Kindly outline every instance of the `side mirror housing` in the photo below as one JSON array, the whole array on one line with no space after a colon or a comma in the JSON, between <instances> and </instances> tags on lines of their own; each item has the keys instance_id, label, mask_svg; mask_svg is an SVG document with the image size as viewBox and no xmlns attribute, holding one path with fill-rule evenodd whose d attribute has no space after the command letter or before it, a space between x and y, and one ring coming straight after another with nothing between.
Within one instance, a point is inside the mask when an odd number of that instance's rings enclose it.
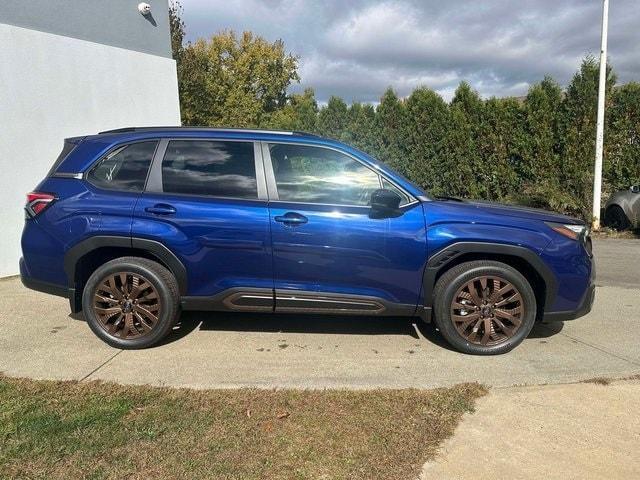
<instances>
[{"instance_id":1,"label":"side mirror housing","mask_svg":"<svg viewBox=\"0 0 640 480\"><path fill-rule=\"evenodd\" d=\"M373 192L371 196L371 202L372 216L380 218L399 216L401 213L399 209L401 198L398 194L388 189L378 189Z\"/></svg>"},{"instance_id":2,"label":"side mirror housing","mask_svg":"<svg viewBox=\"0 0 640 480\"><path fill-rule=\"evenodd\" d=\"M630 191L633 193L640 193L640 185L634 185L630 187Z\"/></svg>"}]
</instances>

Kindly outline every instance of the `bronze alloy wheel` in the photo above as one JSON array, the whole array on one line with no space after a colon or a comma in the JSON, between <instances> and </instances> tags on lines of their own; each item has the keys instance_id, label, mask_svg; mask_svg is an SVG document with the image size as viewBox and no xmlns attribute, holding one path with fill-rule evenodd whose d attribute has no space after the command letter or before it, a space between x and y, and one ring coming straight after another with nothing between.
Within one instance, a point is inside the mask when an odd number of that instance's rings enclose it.
<instances>
[{"instance_id":1,"label":"bronze alloy wheel","mask_svg":"<svg viewBox=\"0 0 640 480\"><path fill-rule=\"evenodd\" d=\"M94 293L93 300L93 309L102 328L109 334L120 339L132 339L144 336L153 330L157 324L161 311L160 299L156 288L146 279L141 275L129 272L119 272L108 276L99 284Z\"/></svg>"},{"instance_id":2,"label":"bronze alloy wheel","mask_svg":"<svg viewBox=\"0 0 640 480\"><path fill-rule=\"evenodd\" d=\"M502 343L513 337L520 327L524 318L525 310L521 294L513 284L497 276L480 276L467 281L456 293L451 304L451 319L459 334L470 343L485 346L490 346Z\"/></svg>"}]
</instances>

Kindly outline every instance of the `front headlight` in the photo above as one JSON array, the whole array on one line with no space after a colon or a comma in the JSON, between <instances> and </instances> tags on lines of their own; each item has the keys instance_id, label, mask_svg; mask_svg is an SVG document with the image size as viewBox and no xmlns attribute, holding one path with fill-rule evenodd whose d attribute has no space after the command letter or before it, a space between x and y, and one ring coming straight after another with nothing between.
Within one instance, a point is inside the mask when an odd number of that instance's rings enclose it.
<instances>
[{"instance_id":1,"label":"front headlight","mask_svg":"<svg viewBox=\"0 0 640 480\"><path fill-rule=\"evenodd\" d=\"M551 228L558 233L564 236L573 240L578 240L584 238L588 235L588 230L587 226L583 225L567 224L562 224L550 222L544 222Z\"/></svg>"}]
</instances>

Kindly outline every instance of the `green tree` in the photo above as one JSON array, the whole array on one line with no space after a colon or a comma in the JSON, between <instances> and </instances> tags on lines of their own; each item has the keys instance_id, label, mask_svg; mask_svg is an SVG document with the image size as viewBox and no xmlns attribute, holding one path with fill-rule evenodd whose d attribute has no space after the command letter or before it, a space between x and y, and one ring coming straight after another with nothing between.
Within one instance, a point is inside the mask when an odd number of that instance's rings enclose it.
<instances>
[{"instance_id":1,"label":"green tree","mask_svg":"<svg viewBox=\"0 0 640 480\"><path fill-rule=\"evenodd\" d=\"M376 109L375 122L375 131L378 138L377 145L375 150L379 159L404 174L407 174L408 164L406 145L404 141L406 114L405 106L394 91L389 87L381 97L380 102Z\"/></svg>"},{"instance_id":2,"label":"green tree","mask_svg":"<svg viewBox=\"0 0 640 480\"><path fill-rule=\"evenodd\" d=\"M604 174L607 193L640 184L640 84L633 82L614 89L611 107L608 116L609 125L605 139L605 144L607 155L604 164Z\"/></svg>"},{"instance_id":3,"label":"green tree","mask_svg":"<svg viewBox=\"0 0 640 480\"><path fill-rule=\"evenodd\" d=\"M559 176L560 183L566 191L571 192L573 201L564 206L565 211L580 215L584 218L589 218L591 209L591 199L593 180L593 165L595 154L596 115L599 75L599 65L593 57L588 57L582 62L579 72L575 74L567 89L566 95L563 103L561 132L562 146L562 158ZM609 66L607 70L606 93L606 109L611 106L611 94L615 81L615 76ZM605 139L608 134L605 129Z\"/></svg>"},{"instance_id":4,"label":"green tree","mask_svg":"<svg viewBox=\"0 0 640 480\"><path fill-rule=\"evenodd\" d=\"M482 162L481 176L478 181L482 183L482 191L485 198L496 201L504 199L518 188L519 181L516 169L522 156L522 110L519 103L515 99L509 98L502 99L492 98L484 102L480 119L480 124L477 128L477 138L476 142Z\"/></svg>"},{"instance_id":5,"label":"green tree","mask_svg":"<svg viewBox=\"0 0 640 480\"><path fill-rule=\"evenodd\" d=\"M318 120L317 128L320 134L335 139L340 140L342 136L345 132L349 124L348 108L345 102L340 98L335 96L331 96L326 106L320 109Z\"/></svg>"},{"instance_id":6,"label":"green tree","mask_svg":"<svg viewBox=\"0 0 640 480\"><path fill-rule=\"evenodd\" d=\"M284 107L275 111L270 115L265 117L261 126L267 128L287 130L295 130L313 133L317 128L318 107L313 89L308 88L301 94L294 94L289 97Z\"/></svg>"},{"instance_id":7,"label":"green tree","mask_svg":"<svg viewBox=\"0 0 640 480\"><path fill-rule=\"evenodd\" d=\"M564 211L575 203L572 194L562 185L560 180L562 144L561 129L563 110L563 93L561 88L551 77L545 77L543 81L530 88L523 105L524 115L523 123L522 162L516 169L522 186L509 196L518 202L532 206Z\"/></svg>"},{"instance_id":8,"label":"green tree","mask_svg":"<svg viewBox=\"0 0 640 480\"><path fill-rule=\"evenodd\" d=\"M342 140L372 155L376 155L376 150L378 139L375 129L375 108L370 104L363 104L355 101L348 109L348 124L345 132L342 136Z\"/></svg>"},{"instance_id":9,"label":"green tree","mask_svg":"<svg viewBox=\"0 0 640 480\"><path fill-rule=\"evenodd\" d=\"M444 146L450 119L448 106L438 94L427 88L421 87L414 90L405 103L405 133L406 147L408 151L407 160L407 174L419 185L436 195L447 194L452 173L451 164L444 153Z\"/></svg>"},{"instance_id":10,"label":"green tree","mask_svg":"<svg viewBox=\"0 0 640 480\"><path fill-rule=\"evenodd\" d=\"M482 120L482 101L477 92L473 91L467 82L461 82L455 93L450 105L451 121L445 140L444 154L450 164L447 175L450 194L458 196L477 198L488 198L488 190L484 181L487 175L485 166L479 150L478 141L479 128Z\"/></svg>"},{"instance_id":11,"label":"green tree","mask_svg":"<svg viewBox=\"0 0 640 480\"><path fill-rule=\"evenodd\" d=\"M191 125L254 127L260 125L262 118L285 106L287 98L286 90L293 81L299 80L297 70L298 58L285 52L283 41L278 40L272 43L247 31L238 38L233 31L225 31L214 36L208 41L201 39L185 47L182 54L182 65L179 71L180 97L184 124Z\"/></svg>"},{"instance_id":12,"label":"green tree","mask_svg":"<svg viewBox=\"0 0 640 480\"><path fill-rule=\"evenodd\" d=\"M169 4L169 20L172 54L173 59L179 62L183 51L183 46L185 34L185 24L182 18L183 9L180 0L171 0Z\"/></svg>"}]
</instances>

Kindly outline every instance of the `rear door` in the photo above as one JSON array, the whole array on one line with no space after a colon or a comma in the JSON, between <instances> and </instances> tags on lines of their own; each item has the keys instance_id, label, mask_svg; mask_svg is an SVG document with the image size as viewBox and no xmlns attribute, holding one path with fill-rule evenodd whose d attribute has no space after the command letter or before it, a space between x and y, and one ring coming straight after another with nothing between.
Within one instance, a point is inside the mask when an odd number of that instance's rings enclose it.
<instances>
[{"instance_id":1,"label":"rear door","mask_svg":"<svg viewBox=\"0 0 640 480\"><path fill-rule=\"evenodd\" d=\"M270 243L269 219L266 188L259 146L251 141L202 138L186 139L161 140L152 166L147 185L136 206L132 231L134 237L147 238L160 241L172 251L186 267L188 279L188 296L199 298L189 300L199 302L198 308L216 308L225 307L241 309L247 307L269 310L273 309L273 282Z\"/></svg>"},{"instance_id":2,"label":"rear door","mask_svg":"<svg viewBox=\"0 0 640 480\"><path fill-rule=\"evenodd\" d=\"M83 223L90 218L97 218L99 233L126 237L130 235L133 212L137 200L143 190L153 156L158 144L158 140L145 140L116 146L100 159L89 171L86 176L89 187L88 196L79 197L67 203L70 211L82 212L83 218L78 220L81 224L74 227L76 229L87 229ZM75 206L75 201L81 206Z\"/></svg>"},{"instance_id":3,"label":"rear door","mask_svg":"<svg viewBox=\"0 0 640 480\"><path fill-rule=\"evenodd\" d=\"M332 148L291 143L262 143L269 192L276 302L276 311L321 311L359 313L412 314L419 299L426 254L425 220L420 203L368 166L354 157ZM375 218L369 205L372 192L383 187L394 190L403 198L401 214L393 218Z\"/></svg>"}]
</instances>

